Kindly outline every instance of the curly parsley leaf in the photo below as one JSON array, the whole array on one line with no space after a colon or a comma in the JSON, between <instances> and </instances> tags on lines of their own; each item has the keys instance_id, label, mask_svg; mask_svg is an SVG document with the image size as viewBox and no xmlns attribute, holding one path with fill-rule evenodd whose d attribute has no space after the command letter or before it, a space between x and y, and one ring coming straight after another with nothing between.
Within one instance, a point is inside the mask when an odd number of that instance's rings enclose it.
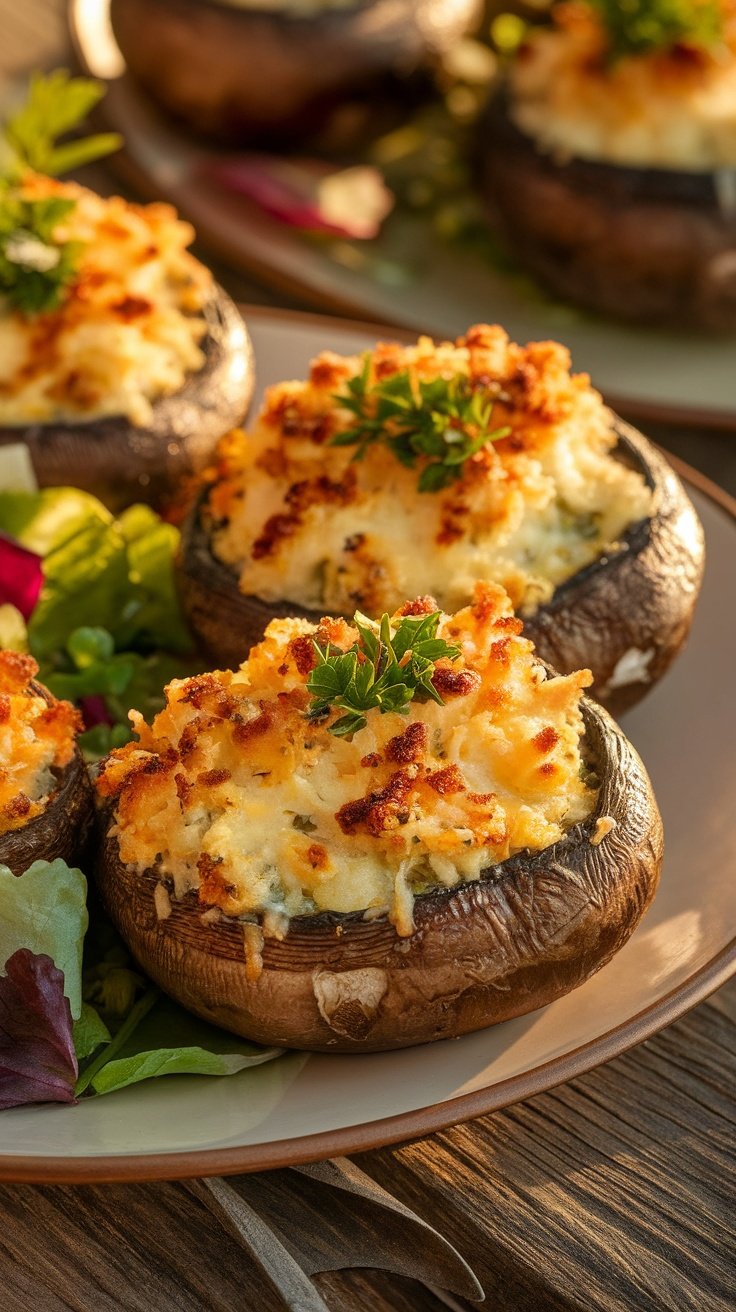
<instances>
[{"instance_id":1,"label":"curly parsley leaf","mask_svg":"<svg viewBox=\"0 0 736 1312\"><path fill-rule=\"evenodd\" d=\"M682 44L693 45L708 48L717 44L723 38L723 12L720 0L622 0L587 0L599 16L607 35L612 59L641 54Z\"/></svg>"},{"instance_id":2,"label":"curly parsley leaf","mask_svg":"<svg viewBox=\"0 0 736 1312\"><path fill-rule=\"evenodd\" d=\"M433 700L441 705L443 700L431 682L437 660L443 659L456 660L460 655L460 648L436 636L442 612L437 611L428 615L403 617L394 630L386 613L378 624L357 611L353 618L360 637L348 651L332 653L329 644L325 647L314 641L317 664L308 677L307 687L313 699L307 715L313 719L321 718L333 708L343 709L346 713L330 725L329 732L336 736L351 736L367 725L366 712L371 709L406 714L412 700L422 701Z\"/></svg>"},{"instance_id":3,"label":"curly parsley leaf","mask_svg":"<svg viewBox=\"0 0 736 1312\"><path fill-rule=\"evenodd\" d=\"M368 447L378 442L384 443L401 464L412 469L420 459L423 463L418 482L419 492L437 492L461 477L465 463L485 446L508 435L508 427L492 428L493 401L462 375L415 382L408 370L400 371L384 379L371 383L371 354L365 353L361 373L346 382L344 390L333 398L354 417L347 428L336 434L330 441L334 446L356 446L354 461L364 458Z\"/></svg>"}]
</instances>

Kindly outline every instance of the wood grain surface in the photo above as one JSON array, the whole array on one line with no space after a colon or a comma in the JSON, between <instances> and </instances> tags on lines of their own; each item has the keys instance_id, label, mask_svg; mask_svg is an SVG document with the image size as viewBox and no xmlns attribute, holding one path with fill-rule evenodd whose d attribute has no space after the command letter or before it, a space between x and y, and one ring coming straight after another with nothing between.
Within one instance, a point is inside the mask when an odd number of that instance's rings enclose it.
<instances>
[{"instance_id":1,"label":"wood grain surface","mask_svg":"<svg viewBox=\"0 0 736 1312\"><path fill-rule=\"evenodd\" d=\"M662 1034L586 1077L518 1106L406 1146L361 1155L360 1167L446 1236L476 1269L493 1312L732 1312L736 1305L736 1245L732 1220L735 1157L736 983ZM185 1183L152 1185L63 1187L0 1186L0 1312L277 1312L271 1287L199 1197ZM20 77L31 68L67 63L62 0L0 0L0 76ZM371 1270L315 1275L315 1283L333 1312L438 1312L448 1305L414 1280ZM732 436L659 426L652 436L732 491L736 491L736 443ZM217 275L235 298L281 305L284 300L215 264ZM310 1223L306 1193L295 1184L283 1230ZM268 1189L262 1176L236 1181L250 1203L267 1210ZM103 191L118 189L113 176L98 168L93 181Z\"/></svg>"}]
</instances>

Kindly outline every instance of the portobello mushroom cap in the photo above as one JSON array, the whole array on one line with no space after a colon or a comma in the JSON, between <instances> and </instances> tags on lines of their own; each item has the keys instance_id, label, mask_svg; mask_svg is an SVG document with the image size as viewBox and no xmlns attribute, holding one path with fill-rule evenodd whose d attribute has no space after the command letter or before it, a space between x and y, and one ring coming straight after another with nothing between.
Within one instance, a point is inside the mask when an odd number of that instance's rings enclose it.
<instances>
[{"instance_id":1,"label":"portobello mushroom cap","mask_svg":"<svg viewBox=\"0 0 736 1312\"><path fill-rule=\"evenodd\" d=\"M626 166L574 157L564 160L545 152L511 120L507 94L498 92L490 101L478 124L478 173L483 194L519 260L555 293L593 311L637 322L728 331L736 330L736 203L733 192L733 170L694 171Z\"/></svg>"},{"instance_id":2,"label":"portobello mushroom cap","mask_svg":"<svg viewBox=\"0 0 736 1312\"><path fill-rule=\"evenodd\" d=\"M102 811L103 832L96 875L108 911L143 970L178 1002L205 1019L261 1043L321 1051L374 1051L408 1046L463 1034L527 1013L572 990L605 964L626 942L656 893L663 849L662 824L649 780L637 753L605 711L583 697L586 756L601 782L594 813L547 850L520 853L486 870L479 880L419 894L414 901L415 932L401 939L386 916L369 920L360 912L293 917L283 940L264 939L261 974L253 980L246 970L243 923L233 920L204 925L195 893L171 904L171 915L159 920L154 897L158 876L152 869L141 873L121 863L111 810Z\"/></svg>"},{"instance_id":3,"label":"portobello mushroom cap","mask_svg":"<svg viewBox=\"0 0 736 1312\"><path fill-rule=\"evenodd\" d=\"M638 431L617 418L617 458L642 474L656 495L652 517L632 524L615 548L603 554L557 587L551 599L525 620L524 634L534 642L538 655L562 674L589 667L594 675L593 695L616 715L637 702L664 673L684 643L689 631L704 569L703 528L679 478L660 452ZM213 660L236 669L273 618L297 615L318 623L321 614L295 606L292 601L274 605L241 593L235 573L214 556L201 514L206 488L192 509L184 527L176 571L181 600L192 632Z\"/></svg>"},{"instance_id":4,"label":"portobello mushroom cap","mask_svg":"<svg viewBox=\"0 0 736 1312\"><path fill-rule=\"evenodd\" d=\"M202 311L208 329L201 345L206 359L201 369L188 375L180 391L153 401L153 416L148 426L136 427L126 416L108 416L97 419L24 425L0 425L0 446L24 441L28 447L40 487L71 484L97 496L115 512L140 499L158 506L181 494L181 480L203 468L223 434L243 421L251 401L255 383L253 352L247 329L234 302L216 285Z\"/></svg>"},{"instance_id":5,"label":"portobello mushroom cap","mask_svg":"<svg viewBox=\"0 0 736 1312\"><path fill-rule=\"evenodd\" d=\"M111 18L115 36L130 71L157 102L196 131L228 140L287 148L326 130L321 144L340 148L379 134L404 120L414 104L432 90L430 72L442 53L476 25L481 15L480 0L360 0L326 9L280 5L240 5L206 0L111 0Z\"/></svg>"},{"instance_id":6,"label":"portobello mushroom cap","mask_svg":"<svg viewBox=\"0 0 736 1312\"><path fill-rule=\"evenodd\" d=\"M59 858L73 864L79 862L85 853L91 832L94 815L92 792L88 773L79 748L75 746L74 754L67 766L57 772L57 787L50 797L44 810L20 827L0 834L0 863L8 866L14 875L21 876L35 860L52 860ZM43 697L51 706L57 699L42 685L34 681L30 685L32 692Z\"/></svg>"}]
</instances>

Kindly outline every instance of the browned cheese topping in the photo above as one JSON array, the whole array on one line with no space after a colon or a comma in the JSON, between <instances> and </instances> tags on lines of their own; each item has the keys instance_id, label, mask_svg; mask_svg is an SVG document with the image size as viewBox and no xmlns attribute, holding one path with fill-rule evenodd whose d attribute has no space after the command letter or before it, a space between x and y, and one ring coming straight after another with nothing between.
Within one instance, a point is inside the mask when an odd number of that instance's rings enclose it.
<instances>
[{"instance_id":1,"label":"browned cheese topping","mask_svg":"<svg viewBox=\"0 0 736 1312\"><path fill-rule=\"evenodd\" d=\"M736 164L736 3L723 0L724 40L711 49L684 44L608 59L606 31L590 5L573 3L555 5L553 27L533 29L511 69L512 114L517 124L545 149L563 160L573 156L638 167L657 167L687 170L732 169Z\"/></svg>"},{"instance_id":2,"label":"browned cheese topping","mask_svg":"<svg viewBox=\"0 0 736 1312\"><path fill-rule=\"evenodd\" d=\"M8 308L0 312L0 424L10 425L95 419L107 415L123 415L139 426L150 422L152 402L180 390L188 374L201 368L205 360L200 344L207 327L201 312L213 286L210 273L186 249L194 237L192 226L180 220L168 204L134 205L116 196L106 199L74 183L29 174L22 190L28 199L56 197L75 201L74 210L56 226L56 239L81 243L77 275L60 307L45 313L26 315Z\"/></svg>"},{"instance_id":3,"label":"browned cheese topping","mask_svg":"<svg viewBox=\"0 0 736 1312\"><path fill-rule=\"evenodd\" d=\"M439 492L418 492L422 457L413 469L402 466L384 440L373 443L357 461L354 446L332 446L331 439L348 428L353 417L336 398L362 369L362 359L325 352L313 362L308 381L283 383L269 389L261 413L249 434L233 433L221 444L219 464L206 509L215 554L238 574L241 591L269 602L283 601L340 614L394 612L406 596L432 593L448 613L468 603L477 579L498 582L507 590L516 608L528 614L549 598L558 584L617 543L629 525L651 512L651 495L642 478L611 455L616 442L611 415L585 375L571 374L568 350L553 341L516 345L500 327L479 325L453 343L422 338L412 347L383 342L371 353L370 386L408 371L415 384L461 378L485 402L493 401L492 427L511 429L505 439L488 443L462 465L461 477Z\"/></svg>"},{"instance_id":4,"label":"browned cheese topping","mask_svg":"<svg viewBox=\"0 0 736 1312\"><path fill-rule=\"evenodd\" d=\"M73 757L76 735L82 728L81 717L70 703L53 699L50 703L30 686L39 669L32 657L9 651L0 651L0 834L17 829L42 812L58 786L57 772L69 764Z\"/></svg>"}]
</instances>

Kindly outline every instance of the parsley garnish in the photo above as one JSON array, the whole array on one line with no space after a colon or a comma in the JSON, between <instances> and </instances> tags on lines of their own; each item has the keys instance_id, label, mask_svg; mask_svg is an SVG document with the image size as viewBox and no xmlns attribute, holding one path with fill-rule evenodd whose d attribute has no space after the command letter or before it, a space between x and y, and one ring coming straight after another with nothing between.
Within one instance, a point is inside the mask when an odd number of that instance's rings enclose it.
<instances>
[{"instance_id":1,"label":"parsley garnish","mask_svg":"<svg viewBox=\"0 0 736 1312\"><path fill-rule=\"evenodd\" d=\"M29 314L53 309L61 302L65 289L75 274L81 244L74 242L60 242L54 238L57 225L76 207L73 200L58 198L26 200L15 194L0 191L0 290L17 309Z\"/></svg>"},{"instance_id":2,"label":"parsley garnish","mask_svg":"<svg viewBox=\"0 0 736 1312\"><path fill-rule=\"evenodd\" d=\"M381 713L394 712L406 714L412 700L444 702L431 681L436 661L443 658L455 661L460 656L460 648L436 636L441 613L437 611L428 615L402 618L394 630L386 613L378 624L356 611L353 622L360 636L348 651L332 653L329 644L324 648L315 641L313 645L318 661L306 682L313 699L307 715L313 719L323 717L332 707L341 708L347 712L329 727L329 732L337 736L349 736L366 726L365 712L376 707Z\"/></svg>"},{"instance_id":3,"label":"parsley garnish","mask_svg":"<svg viewBox=\"0 0 736 1312\"><path fill-rule=\"evenodd\" d=\"M54 176L99 158L122 145L118 134L101 134L57 145L57 139L77 126L105 92L101 83L82 78L71 78L64 69L47 75L33 74L26 103L8 118L1 132L10 157L0 175L0 292L12 307L28 314L54 310L60 303L76 272L82 244L57 238L57 227L76 208L73 200L54 197L31 199L23 197L23 175L30 170Z\"/></svg>"},{"instance_id":4,"label":"parsley garnish","mask_svg":"<svg viewBox=\"0 0 736 1312\"><path fill-rule=\"evenodd\" d=\"M611 58L616 59L628 55L644 54L652 50L665 49L681 43L708 48L718 43L723 37L723 15L720 0L588 0L591 7L598 13L608 36Z\"/></svg>"},{"instance_id":5,"label":"parsley garnish","mask_svg":"<svg viewBox=\"0 0 736 1312\"><path fill-rule=\"evenodd\" d=\"M123 140L118 134L110 133L87 137L57 146L58 138L76 128L103 96L105 88L101 82L83 78L71 78L66 70L61 69L46 75L37 73L32 75L27 99L20 109L8 118L3 128L3 135L14 156L15 173L30 170L56 176L90 162L119 148Z\"/></svg>"},{"instance_id":6,"label":"parsley garnish","mask_svg":"<svg viewBox=\"0 0 736 1312\"><path fill-rule=\"evenodd\" d=\"M466 461L488 444L508 435L509 427L491 429L493 401L474 388L464 375L416 382L407 369L371 384L371 354L365 353L361 372L346 383L346 390L333 398L356 417L350 427L331 438L331 445L358 447L352 459L361 460L370 445L382 441L403 465L413 468L419 458L427 458L418 481L419 492L432 492L441 490L460 477Z\"/></svg>"}]
</instances>

